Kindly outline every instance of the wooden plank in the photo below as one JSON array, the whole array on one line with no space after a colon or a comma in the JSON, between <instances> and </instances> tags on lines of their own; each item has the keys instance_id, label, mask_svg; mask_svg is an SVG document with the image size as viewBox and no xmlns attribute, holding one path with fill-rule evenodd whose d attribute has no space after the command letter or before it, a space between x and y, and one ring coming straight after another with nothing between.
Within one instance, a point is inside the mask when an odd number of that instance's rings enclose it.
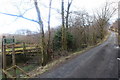
<instances>
[{"instance_id":1,"label":"wooden plank","mask_svg":"<svg viewBox=\"0 0 120 80\"><path fill-rule=\"evenodd\" d=\"M2 68L3 73L5 73L8 77L9 78L17 78L15 77L14 77L6 71L3 69Z\"/></svg>"},{"instance_id":2,"label":"wooden plank","mask_svg":"<svg viewBox=\"0 0 120 80\"><path fill-rule=\"evenodd\" d=\"M25 52L27 52L30 53L28 52L33 53L37 53L38 51L38 49L28 49L30 50L25 50ZM23 54L23 50L15 50L16 55L18 53L19 55L19 53ZM11 51L7 51L7 54L11 54L13 52Z\"/></svg>"},{"instance_id":3,"label":"wooden plank","mask_svg":"<svg viewBox=\"0 0 120 80\"><path fill-rule=\"evenodd\" d=\"M23 52L25 55L26 49L25 42L23 42Z\"/></svg>"},{"instance_id":4,"label":"wooden plank","mask_svg":"<svg viewBox=\"0 0 120 80\"><path fill-rule=\"evenodd\" d=\"M14 45L16 44L12 44L12 63L14 67L16 65L15 54L15 49ZM13 71L13 76L16 77L16 68L14 68ZM14 40L14 35L13 38Z\"/></svg>"},{"instance_id":5,"label":"wooden plank","mask_svg":"<svg viewBox=\"0 0 120 80\"><path fill-rule=\"evenodd\" d=\"M6 67L6 45L3 45L3 41L5 37L6 36L3 36L2 41L2 65L3 63L2 69L4 69L5 71ZM6 74L3 73L4 78L8 77L6 75Z\"/></svg>"},{"instance_id":6,"label":"wooden plank","mask_svg":"<svg viewBox=\"0 0 120 80\"><path fill-rule=\"evenodd\" d=\"M6 71L10 70L17 67L15 66L17 65L15 65L7 69L6 70Z\"/></svg>"},{"instance_id":7,"label":"wooden plank","mask_svg":"<svg viewBox=\"0 0 120 80\"><path fill-rule=\"evenodd\" d=\"M31 76L18 66L16 66L20 71L26 75L26 76L31 77Z\"/></svg>"}]
</instances>

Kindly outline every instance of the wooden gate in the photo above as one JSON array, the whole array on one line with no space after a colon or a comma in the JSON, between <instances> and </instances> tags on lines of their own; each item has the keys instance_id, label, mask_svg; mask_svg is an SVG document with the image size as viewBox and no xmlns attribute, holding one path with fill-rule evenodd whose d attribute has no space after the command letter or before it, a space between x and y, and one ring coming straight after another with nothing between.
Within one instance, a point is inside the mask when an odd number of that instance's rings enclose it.
<instances>
[{"instance_id":1,"label":"wooden gate","mask_svg":"<svg viewBox=\"0 0 120 80\"><path fill-rule=\"evenodd\" d=\"M11 78L15 80L17 78L16 69L20 70L23 73L23 75L25 75L25 77L24 78L30 78L30 75L28 75L24 70L19 67L19 66L16 65L16 60L15 60L15 39L14 36L12 38L6 38L5 36L2 37L2 78ZM12 55L12 66L10 68L7 68L7 66L6 66L6 47L7 45L11 45L12 46L12 54L11 55ZM12 75L9 73L9 70L13 70L13 74ZM23 78L23 77L22 78Z\"/></svg>"}]
</instances>

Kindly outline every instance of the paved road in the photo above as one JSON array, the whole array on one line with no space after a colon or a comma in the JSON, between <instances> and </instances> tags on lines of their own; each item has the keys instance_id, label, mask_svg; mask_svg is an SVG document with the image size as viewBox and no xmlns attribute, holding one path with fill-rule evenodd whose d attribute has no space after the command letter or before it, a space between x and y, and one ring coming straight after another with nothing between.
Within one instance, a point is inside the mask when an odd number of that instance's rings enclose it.
<instances>
[{"instance_id":1,"label":"paved road","mask_svg":"<svg viewBox=\"0 0 120 80\"><path fill-rule=\"evenodd\" d=\"M116 46L117 39L115 33L112 32L108 40L99 46L92 49L87 52L84 52L86 53L80 55L64 64L63 64L58 67L47 72L42 74L42 75L38 76L41 78L118 78L118 59L117 61L118 53L118 48Z\"/></svg>"}]
</instances>

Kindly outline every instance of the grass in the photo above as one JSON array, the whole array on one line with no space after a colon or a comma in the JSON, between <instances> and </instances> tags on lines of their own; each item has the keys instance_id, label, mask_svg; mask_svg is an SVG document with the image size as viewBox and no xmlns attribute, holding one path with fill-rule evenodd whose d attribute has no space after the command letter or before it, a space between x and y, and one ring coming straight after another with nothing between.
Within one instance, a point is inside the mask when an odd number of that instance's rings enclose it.
<instances>
[{"instance_id":1,"label":"grass","mask_svg":"<svg viewBox=\"0 0 120 80\"><path fill-rule=\"evenodd\" d=\"M29 72L37 67L38 66L34 65L30 64L32 65L23 66L19 67L22 69L26 72ZM17 77L23 76L22 77L24 76L25 78L25 74L21 74L23 73L19 70L17 68L16 71ZM12 76L13 72L13 69L9 70L9 72ZM36 67L35 68L35 66L36 66Z\"/></svg>"}]
</instances>

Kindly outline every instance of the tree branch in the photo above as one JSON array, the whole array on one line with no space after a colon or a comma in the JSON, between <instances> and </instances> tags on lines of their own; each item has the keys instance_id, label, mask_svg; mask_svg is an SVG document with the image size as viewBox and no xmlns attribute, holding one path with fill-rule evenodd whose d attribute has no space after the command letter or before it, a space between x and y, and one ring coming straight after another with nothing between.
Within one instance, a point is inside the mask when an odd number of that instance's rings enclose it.
<instances>
[{"instance_id":1,"label":"tree branch","mask_svg":"<svg viewBox=\"0 0 120 80\"><path fill-rule=\"evenodd\" d=\"M9 16L13 16L21 18L34 22L38 23L38 21L36 20L27 18L22 15L18 15L6 13L0 12L0 14L9 15Z\"/></svg>"}]
</instances>

